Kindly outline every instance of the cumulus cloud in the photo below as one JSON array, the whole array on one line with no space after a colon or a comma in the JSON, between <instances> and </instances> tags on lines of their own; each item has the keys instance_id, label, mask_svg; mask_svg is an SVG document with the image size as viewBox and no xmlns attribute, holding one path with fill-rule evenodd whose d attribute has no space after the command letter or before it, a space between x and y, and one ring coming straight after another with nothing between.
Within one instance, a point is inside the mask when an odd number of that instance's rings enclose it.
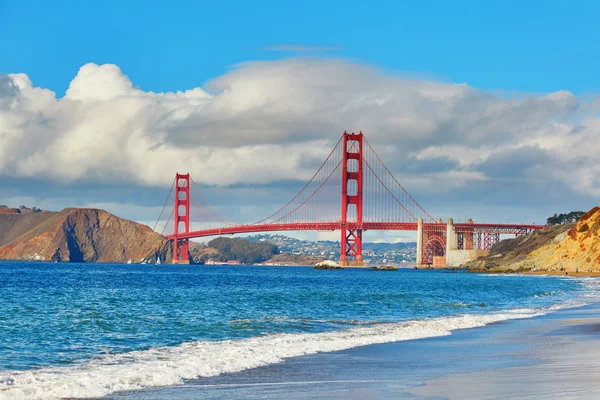
<instances>
[{"instance_id":1,"label":"cumulus cloud","mask_svg":"<svg viewBox=\"0 0 600 400\"><path fill-rule=\"evenodd\" d=\"M371 67L335 59L290 59L245 63L197 88L182 92L157 93L141 91L116 65L85 64L71 82L65 96L59 99L52 91L35 86L25 74L0 75L0 175L8 177L29 177L67 183L81 182L134 183L150 186L169 186L176 171L192 173L197 182L210 185L265 184L277 181L308 179L344 130L365 132L369 140L395 174L409 189L448 192L495 180L528 180L550 184L557 181L584 195L600 197L600 167L597 162L600 145L599 102L597 98L582 99L567 91L544 94L513 94L480 90L467 85L412 79Z\"/></svg>"}]
</instances>

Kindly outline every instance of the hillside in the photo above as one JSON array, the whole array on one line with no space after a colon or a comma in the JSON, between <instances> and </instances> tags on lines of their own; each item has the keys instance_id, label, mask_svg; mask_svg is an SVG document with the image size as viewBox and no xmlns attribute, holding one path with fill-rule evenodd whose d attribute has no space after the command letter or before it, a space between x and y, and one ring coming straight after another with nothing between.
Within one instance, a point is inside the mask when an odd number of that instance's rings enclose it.
<instances>
[{"instance_id":1,"label":"hillside","mask_svg":"<svg viewBox=\"0 0 600 400\"><path fill-rule=\"evenodd\" d=\"M237 238L232 238L218 237L208 242L205 249L199 251L197 255L191 252L195 262L203 263L209 260L219 262L236 261L242 264L252 264L265 262L275 255L279 253L277 246L267 242L254 242Z\"/></svg>"},{"instance_id":2,"label":"hillside","mask_svg":"<svg viewBox=\"0 0 600 400\"><path fill-rule=\"evenodd\" d=\"M519 238L501 241L491 249L489 256L464 264L468 270L482 270L492 272L519 272L534 271L557 272L572 272L587 273L600 271L600 207L596 207L583 215L578 222L550 227Z\"/></svg>"},{"instance_id":3,"label":"hillside","mask_svg":"<svg viewBox=\"0 0 600 400\"><path fill-rule=\"evenodd\" d=\"M81 262L153 262L159 254L162 260L171 260L171 250L167 240L147 226L119 218L103 210L68 208L58 212L48 212L24 214L0 214L0 259L9 260L28 260Z\"/></svg>"},{"instance_id":4,"label":"hillside","mask_svg":"<svg viewBox=\"0 0 600 400\"><path fill-rule=\"evenodd\" d=\"M310 241L298 239L279 234L257 234L244 239L256 242L268 242L277 245L281 253L287 253L304 257L311 257L314 259L339 259L340 243L337 241ZM363 256L366 261L372 264L392 263L399 264L416 260L416 242L384 243L363 242Z\"/></svg>"},{"instance_id":5,"label":"hillside","mask_svg":"<svg viewBox=\"0 0 600 400\"><path fill-rule=\"evenodd\" d=\"M3 209L6 210L14 210L18 212L6 213L0 213L0 247L4 246L53 217L58 213L52 212L47 212L25 214L21 214L18 209Z\"/></svg>"}]
</instances>

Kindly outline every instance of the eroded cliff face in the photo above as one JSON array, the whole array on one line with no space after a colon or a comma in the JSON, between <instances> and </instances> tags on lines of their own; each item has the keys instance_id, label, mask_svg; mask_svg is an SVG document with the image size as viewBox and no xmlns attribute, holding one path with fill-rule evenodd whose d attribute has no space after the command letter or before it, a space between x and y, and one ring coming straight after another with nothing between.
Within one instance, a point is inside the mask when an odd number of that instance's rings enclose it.
<instances>
[{"instance_id":1,"label":"eroded cliff face","mask_svg":"<svg viewBox=\"0 0 600 400\"><path fill-rule=\"evenodd\" d=\"M578 223L552 227L541 230L521 238L503 241L493 248L489 256L470 262L465 265L470 270L485 270L491 272L559 271L570 272L600 272L600 207L596 207L582 216Z\"/></svg>"},{"instance_id":2,"label":"eroded cliff face","mask_svg":"<svg viewBox=\"0 0 600 400\"><path fill-rule=\"evenodd\" d=\"M163 262L171 260L172 251L167 240L161 235L153 231L147 226L119 218L103 210L95 209L81 209L67 209L53 214L42 222L0 248L0 259L78 262L130 262L136 263L143 262L154 262L159 255ZM19 225L19 220L15 217L15 224Z\"/></svg>"},{"instance_id":3,"label":"eroded cliff face","mask_svg":"<svg viewBox=\"0 0 600 400\"><path fill-rule=\"evenodd\" d=\"M586 272L596 272L600 271L600 207L595 207L582 216L578 223L566 232L563 239L558 243L541 247L529 254L528 259L536 264L538 269L551 271Z\"/></svg>"}]
</instances>

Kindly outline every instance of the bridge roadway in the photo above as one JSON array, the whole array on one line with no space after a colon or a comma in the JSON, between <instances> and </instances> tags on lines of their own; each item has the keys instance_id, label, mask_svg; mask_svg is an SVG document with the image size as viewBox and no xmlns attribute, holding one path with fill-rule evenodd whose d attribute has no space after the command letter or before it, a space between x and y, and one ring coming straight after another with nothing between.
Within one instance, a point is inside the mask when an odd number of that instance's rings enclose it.
<instances>
[{"instance_id":1,"label":"bridge roadway","mask_svg":"<svg viewBox=\"0 0 600 400\"><path fill-rule=\"evenodd\" d=\"M318 223L295 223L275 224L237 225L208 229L185 232L181 232L177 234L177 239L188 239L212 236L245 233L256 233L274 231L304 231L308 230L317 231L331 231L340 230L344 228L341 222L320 222ZM470 223L455 223L454 227L456 231L467 232L485 231L490 233L505 234L522 234L536 229L540 229L544 227L539 225L513 224L492 224ZM360 223L352 222L347 222L345 229L366 231L371 230L387 230L410 231L417 231L418 222L364 222ZM423 223L423 231L430 231L446 229L446 223ZM167 235L167 239L174 239L176 235Z\"/></svg>"}]
</instances>

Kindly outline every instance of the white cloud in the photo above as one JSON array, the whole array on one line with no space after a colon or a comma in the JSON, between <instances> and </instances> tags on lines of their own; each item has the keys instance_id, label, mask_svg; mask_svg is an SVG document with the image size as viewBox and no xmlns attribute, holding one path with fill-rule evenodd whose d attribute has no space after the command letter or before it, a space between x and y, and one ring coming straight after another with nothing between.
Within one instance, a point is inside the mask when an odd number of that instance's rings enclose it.
<instances>
[{"instance_id":1,"label":"white cloud","mask_svg":"<svg viewBox=\"0 0 600 400\"><path fill-rule=\"evenodd\" d=\"M190 172L198 183L216 185L267 183L279 180L308 179L314 171L305 167L324 159L343 130L363 130L383 159L411 190L410 183L419 188L433 187L442 193L497 178L486 173L485 166L501 156L515 179L524 176L523 171L511 171L511 156L522 149L536 149L546 155L544 164L526 165L528 179L559 181L583 194L600 197L599 169L596 158L600 150L599 102L597 98L581 99L567 91L539 95L495 93L476 89L467 85L410 79L373 68L340 60L289 59L277 61L245 63L207 83L205 87L174 93L154 93L140 90L114 65L85 64L70 84L65 96L61 99L47 89L35 87L25 74L14 74L0 79L0 175L11 177L32 177L62 182L102 181L110 184L135 183L151 186L169 186L176 171Z\"/></svg>"}]
</instances>

